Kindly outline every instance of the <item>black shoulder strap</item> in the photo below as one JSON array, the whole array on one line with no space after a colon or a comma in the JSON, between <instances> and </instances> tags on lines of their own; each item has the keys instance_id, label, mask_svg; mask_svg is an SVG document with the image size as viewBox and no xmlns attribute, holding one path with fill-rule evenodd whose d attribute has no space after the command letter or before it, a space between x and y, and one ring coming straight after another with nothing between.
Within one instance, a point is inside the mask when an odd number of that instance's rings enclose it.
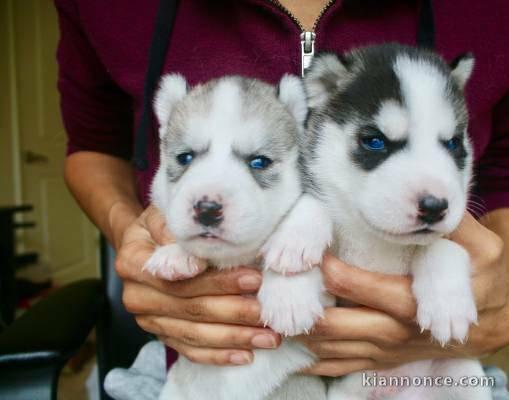
<instances>
[{"instance_id":1,"label":"black shoulder strap","mask_svg":"<svg viewBox=\"0 0 509 400\"><path fill-rule=\"evenodd\" d=\"M432 49L435 47L435 28L432 3L432 0L422 0L418 24L417 39L417 45L420 47Z\"/></svg>"},{"instance_id":2,"label":"black shoulder strap","mask_svg":"<svg viewBox=\"0 0 509 400\"><path fill-rule=\"evenodd\" d=\"M148 138L151 129L152 99L163 69L177 8L177 0L160 0L158 8L154 30L148 56L148 64L144 84L142 114L136 132L133 164L137 170L144 170L148 167L148 163L146 155Z\"/></svg>"}]
</instances>

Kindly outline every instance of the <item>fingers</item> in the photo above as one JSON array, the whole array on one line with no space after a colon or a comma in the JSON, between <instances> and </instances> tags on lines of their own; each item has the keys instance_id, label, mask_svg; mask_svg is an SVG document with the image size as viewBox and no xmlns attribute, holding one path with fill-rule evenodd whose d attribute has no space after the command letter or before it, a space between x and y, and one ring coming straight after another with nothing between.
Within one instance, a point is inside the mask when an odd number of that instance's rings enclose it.
<instances>
[{"instance_id":1,"label":"fingers","mask_svg":"<svg viewBox=\"0 0 509 400\"><path fill-rule=\"evenodd\" d=\"M463 246L469 253L476 268L481 268L490 266L502 256L504 244L500 237L477 221L468 211L464 216L460 224L455 231L449 235L449 239Z\"/></svg>"},{"instance_id":2,"label":"fingers","mask_svg":"<svg viewBox=\"0 0 509 400\"><path fill-rule=\"evenodd\" d=\"M416 312L416 304L411 289L411 281L408 277L389 275L373 272L366 271L346 264L331 255L325 255L322 267L322 271L326 288L329 292L338 297L344 298L355 303L360 304L386 312L398 318L409 320L414 320Z\"/></svg>"},{"instance_id":3,"label":"fingers","mask_svg":"<svg viewBox=\"0 0 509 400\"><path fill-rule=\"evenodd\" d=\"M257 292L262 282L262 277L260 272L254 269L248 268L235 268L237 269L223 271L215 270L209 270L191 279L174 282L170 282L159 279L154 279L158 282L153 282L154 286L165 292L176 296L189 298L190 297L236 294L251 294ZM154 281L153 277L149 276L145 276L146 281Z\"/></svg>"},{"instance_id":4,"label":"fingers","mask_svg":"<svg viewBox=\"0 0 509 400\"><path fill-rule=\"evenodd\" d=\"M379 366L374 360L365 358L361 358L355 359L324 360L303 371L304 374L313 375L334 377L343 376L354 372L375 369L379 368Z\"/></svg>"},{"instance_id":5,"label":"fingers","mask_svg":"<svg viewBox=\"0 0 509 400\"><path fill-rule=\"evenodd\" d=\"M243 350L222 349L202 348L194 347L174 339L161 337L159 339L163 341L166 345L176 350L178 353L183 355L191 361L197 363L201 364L218 365L222 366L227 365L241 365L250 364L253 360L253 354L251 351Z\"/></svg>"},{"instance_id":6,"label":"fingers","mask_svg":"<svg viewBox=\"0 0 509 400\"><path fill-rule=\"evenodd\" d=\"M370 342L385 346L398 346L405 345L412 339L419 334L418 330L416 326L402 323L389 315L378 311L360 307L350 308L335 307L326 309L324 318L318 321L313 329L310 339L323 340L358 340Z\"/></svg>"},{"instance_id":7,"label":"fingers","mask_svg":"<svg viewBox=\"0 0 509 400\"><path fill-rule=\"evenodd\" d=\"M322 360L325 359L345 359L368 358L376 360L381 360L385 358L386 352L379 346L371 342L352 340L326 340L322 341L310 340L306 340L306 338L298 339L309 348L312 352Z\"/></svg>"},{"instance_id":8,"label":"fingers","mask_svg":"<svg viewBox=\"0 0 509 400\"><path fill-rule=\"evenodd\" d=\"M199 323L176 319L174 318L149 315L136 316L137 323L145 330L158 336L162 336L175 339L189 346L195 347L208 348L255 349L274 349L278 347L281 341L279 335L269 329L245 327L232 325L221 324Z\"/></svg>"},{"instance_id":9,"label":"fingers","mask_svg":"<svg viewBox=\"0 0 509 400\"><path fill-rule=\"evenodd\" d=\"M479 221L486 228L502 237L506 237L507 234L509 234L509 208L498 208L500 209L493 210L481 217Z\"/></svg>"},{"instance_id":10,"label":"fingers","mask_svg":"<svg viewBox=\"0 0 509 400\"><path fill-rule=\"evenodd\" d=\"M377 363L377 368L384 364L401 364L424 359L451 357L455 357L464 345L450 344L444 348L437 343L432 341L428 334L421 334L418 328L414 325L403 323L382 312L365 308L331 308L326 310L326 315L324 319L318 322L311 335L304 337L299 337L299 340L323 361L333 360L333 364L327 363L321 367L327 368L332 365L336 368L349 368L351 362L335 364L339 360L371 360ZM333 368L333 372L324 374L332 376L340 375L340 371Z\"/></svg>"},{"instance_id":11,"label":"fingers","mask_svg":"<svg viewBox=\"0 0 509 400\"><path fill-rule=\"evenodd\" d=\"M479 233L483 234L491 232L483 226L468 212L466 212L456 230L449 234L448 237L450 240L454 241L459 244L466 248L475 249L479 248L483 248L477 244L479 237L477 237Z\"/></svg>"},{"instance_id":12,"label":"fingers","mask_svg":"<svg viewBox=\"0 0 509 400\"><path fill-rule=\"evenodd\" d=\"M509 345L509 338L507 334L509 331L509 309L507 306L500 310L486 312L481 314L479 320L479 325L474 327L470 330L467 344L459 349L463 356L480 358L495 354L499 350Z\"/></svg>"},{"instance_id":13,"label":"fingers","mask_svg":"<svg viewBox=\"0 0 509 400\"><path fill-rule=\"evenodd\" d=\"M473 267L472 276L472 284L477 306L479 311L499 308L504 306L507 300L507 271L502 260L504 248L504 244L501 238L493 232L474 219L471 214L466 213L458 228L448 237L466 249L470 255ZM490 213L485 218L485 223L491 228L494 221L489 221Z\"/></svg>"},{"instance_id":14,"label":"fingers","mask_svg":"<svg viewBox=\"0 0 509 400\"><path fill-rule=\"evenodd\" d=\"M123 245L122 246L116 256L115 263L115 269L120 278L124 280L134 280L140 282L145 280L144 277L146 278L150 277L155 278L147 272L142 271L144 265L150 257L155 249L155 245L151 242L149 238L141 239L137 238L137 239Z\"/></svg>"},{"instance_id":15,"label":"fingers","mask_svg":"<svg viewBox=\"0 0 509 400\"><path fill-rule=\"evenodd\" d=\"M415 340L405 346L384 346L371 342L356 340L333 340L317 341L301 339L304 345L307 347L322 360L336 359L364 359L368 358L374 360L378 363L394 363L401 364L423 359L451 357L457 357L457 347L446 349L431 342L427 337L426 340ZM465 353L461 354L464 358Z\"/></svg>"},{"instance_id":16,"label":"fingers","mask_svg":"<svg viewBox=\"0 0 509 400\"><path fill-rule=\"evenodd\" d=\"M136 314L145 314L158 315L200 322L216 322L230 324L254 326L261 326L260 317L260 307L256 299L239 296L205 296L190 298L183 298L166 295L155 289L134 282L130 282L124 286L123 301L126 308L129 312Z\"/></svg>"},{"instance_id":17,"label":"fingers","mask_svg":"<svg viewBox=\"0 0 509 400\"><path fill-rule=\"evenodd\" d=\"M191 279L172 282L152 276L148 271L139 272L135 279L140 282L148 285L164 293L179 297L186 298L205 296L244 294L251 294L256 292L261 284L262 278L260 272L256 270L247 268L240 268L227 271L210 270Z\"/></svg>"},{"instance_id":18,"label":"fingers","mask_svg":"<svg viewBox=\"0 0 509 400\"><path fill-rule=\"evenodd\" d=\"M118 274L122 279L146 284L163 292L182 297L193 297L207 295L240 294L255 293L260 286L262 279L260 272L251 268L238 268L233 270L223 271L213 270L203 273L192 279L175 282L167 281L154 276L147 271L143 271L143 266L154 252L155 246L147 230L139 226L132 226L126 234L125 242L117 255L115 267Z\"/></svg>"},{"instance_id":19,"label":"fingers","mask_svg":"<svg viewBox=\"0 0 509 400\"><path fill-rule=\"evenodd\" d=\"M144 214L144 223L151 236L155 243L162 245L170 244L175 242L175 240L167 228L165 216L153 205L150 205L146 210Z\"/></svg>"},{"instance_id":20,"label":"fingers","mask_svg":"<svg viewBox=\"0 0 509 400\"><path fill-rule=\"evenodd\" d=\"M478 311L479 313L489 310L498 310L505 306L508 300L507 285L507 281L503 274L499 273L498 269L494 268L491 269L487 268L481 273L477 273L472 279L472 286Z\"/></svg>"}]
</instances>

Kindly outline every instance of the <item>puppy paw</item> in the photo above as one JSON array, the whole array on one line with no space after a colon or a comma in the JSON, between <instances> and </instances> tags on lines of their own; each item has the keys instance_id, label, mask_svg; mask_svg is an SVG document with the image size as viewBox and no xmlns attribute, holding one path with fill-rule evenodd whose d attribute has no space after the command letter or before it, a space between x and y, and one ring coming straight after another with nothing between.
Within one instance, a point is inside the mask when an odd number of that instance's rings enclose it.
<instances>
[{"instance_id":1,"label":"puppy paw","mask_svg":"<svg viewBox=\"0 0 509 400\"><path fill-rule=\"evenodd\" d=\"M286 336L292 336L309 333L315 322L319 319L323 317L322 294L322 287L320 282L317 282L316 275L321 279L319 269L315 268L314 270L297 275L286 277L271 271L264 272L264 281L258 293L258 299L261 305L261 321L275 331Z\"/></svg>"},{"instance_id":2,"label":"puppy paw","mask_svg":"<svg viewBox=\"0 0 509 400\"><path fill-rule=\"evenodd\" d=\"M287 233L281 232L277 232L268 240L262 248L261 253L263 260L263 265L264 269L270 269L276 272L289 275L307 271L320 264L324 253L328 246L328 238L317 235L312 237L298 232Z\"/></svg>"},{"instance_id":3,"label":"puppy paw","mask_svg":"<svg viewBox=\"0 0 509 400\"><path fill-rule=\"evenodd\" d=\"M261 250L264 269L269 269L282 274L294 274L309 270L320 264L324 253L330 245L332 238L332 223L329 217L317 200L308 195L303 195L294 208L264 245Z\"/></svg>"},{"instance_id":4,"label":"puppy paw","mask_svg":"<svg viewBox=\"0 0 509 400\"><path fill-rule=\"evenodd\" d=\"M323 317L323 308L319 302L315 301L305 304L300 301L293 301L287 298L287 301L280 302L270 301L262 305L261 319L264 323L264 326L268 326L275 331L285 336L293 336L301 334L308 334L316 321Z\"/></svg>"},{"instance_id":5,"label":"puppy paw","mask_svg":"<svg viewBox=\"0 0 509 400\"><path fill-rule=\"evenodd\" d=\"M422 330L430 330L432 336L443 346L453 339L463 343L466 339L471 324L477 323L477 309L470 290L464 291L460 290L456 291L453 290L446 294L434 295L431 293L426 297L418 299L417 316L417 321Z\"/></svg>"},{"instance_id":6,"label":"puppy paw","mask_svg":"<svg viewBox=\"0 0 509 400\"><path fill-rule=\"evenodd\" d=\"M206 262L185 252L177 243L168 245L157 247L155 251L145 264L142 270L146 270L154 275L167 280L174 281L187 279L195 276L204 271L207 267Z\"/></svg>"},{"instance_id":7,"label":"puppy paw","mask_svg":"<svg viewBox=\"0 0 509 400\"><path fill-rule=\"evenodd\" d=\"M412 263L412 271L414 279L412 288L417 302L417 322L423 330L430 330L433 337L444 345L453 339L462 342L467 338L470 325L477 322L477 311L470 280L470 258L466 250L454 242L444 239L440 239L431 245L418 251Z\"/></svg>"}]
</instances>

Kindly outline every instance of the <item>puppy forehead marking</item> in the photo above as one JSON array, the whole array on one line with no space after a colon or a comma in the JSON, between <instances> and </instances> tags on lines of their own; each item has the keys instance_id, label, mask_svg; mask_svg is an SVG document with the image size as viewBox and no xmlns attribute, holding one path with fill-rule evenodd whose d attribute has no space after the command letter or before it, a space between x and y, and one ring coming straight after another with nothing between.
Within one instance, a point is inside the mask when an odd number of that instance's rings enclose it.
<instances>
[{"instance_id":1,"label":"puppy forehead marking","mask_svg":"<svg viewBox=\"0 0 509 400\"><path fill-rule=\"evenodd\" d=\"M224 79L219 81L213 92L212 108L211 113L219 117L222 115L229 117L240 115L241 95L241 91L239 86L234 80Z\"/></svg>"},{"instance_id":2,"label":"puppy forehead marking","mask_svg":"<svg viewBox=\"0 0 509 400\"><path fill-rule=\"evenodd\" d=\"M409 114L409 134L415 133L418 137L435 139L439 136L443 138L451 137L454 133L456 125L456 118L452 102L448 97L447 78L436 66L426 60L418 59L412 59L405 54L396 58L394 65L394 70L400 82L403 99Z\"/></svg>"},{"instance_id":3,"label":"puppy forehead marking","mask_svg":"<svg viewBox=\"0 0 509 400\"><path fill-rule=\"evenodd\" d=\"M389 100L382 102L382 103L376 115L375 114L374 120L379 129L390 139L395 141L404 139L408 136L409 120L408 112L401 105L401 104L393 100Z\"/></svg>"},{"instance_id":4,"label":"puppy forehead marking","mask_svg":"<svg viewBox=\"0 0 509 400\"><path fill-rule=\"evenodd\" d=\"M235 77L227 77L196 87L177 109L179 116L172 121L174 134L167 137L165 141L168 149L186 146L196 151L212 150L213 154L226 156L232 152L239 152L246 155L257 152L267 153L275 157L280 157L296 144L296 123L286 108L276 97L275 89L271 86L262 82L247 78Z\"/></svg>"},{"instance_id":5,"label":"puppy forehead marking","mask_svg":"<svg viewBox=\"0 0 509 400\"><path fill-rule=\"evenodd\" d=\"M240 122L241 104L241 93L239 88L235 81L231 79L222 79L212 83L206 84L198 88L191 94L187 107L186 129L185 141L195 150L199 150L203 148L209 148L216 153L226 153L231 147L236 131L235 127L239 127Z\"/></svg>"}]
</instances>

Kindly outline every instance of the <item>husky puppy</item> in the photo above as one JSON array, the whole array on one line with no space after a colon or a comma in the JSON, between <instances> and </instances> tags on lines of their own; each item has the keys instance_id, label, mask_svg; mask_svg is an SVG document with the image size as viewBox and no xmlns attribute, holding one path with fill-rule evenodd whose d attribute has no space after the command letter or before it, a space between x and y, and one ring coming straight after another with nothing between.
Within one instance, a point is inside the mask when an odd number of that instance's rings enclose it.
<instances>
[{"instance_id":1,"label":"husky puppy","mask_svg":"<svg viewBox=\"0 0 509 400\"><path fill-rule=\"evenodd\" d=\"M478 320L470 279L471 264L468 253L459 245L447 239L446 235L457 227L466 209L469 186L472 174L472 150L467 131L468 118L463 91L475 63L471 56L463 56L449 66L435 53L395 44L361 48L340 56L326 53L316 57L305 80L309 108L308 133L304 137L302 158L308 178L308 187L330 213L334 224L334 241L332 248L336 256L348 263L368 270L413 277L413 291L418 305L417 320L420 327L431 332L432 337L444 345L452 340L465 341L470 325ZM332 400L417 399L451 400L456 399L482 400L492 398L488 387L393 387L389 388L362 386L362 374L358 373L333 381L327 397ZM382 371L377 375L416 377L444 376L458 379L463 376L484 376L481 366L477 360L430 360L411 363L389 371Z\"/></svg>"},{"instance_id":2,"label":"husky puppy","mask_svg":"<svg viewBox=\"0 0 509 400\"><path fill-rule=\"evenodd\" d=\"M152 185L152 200L165 216L170 231L175 235L176 243L157 248L145 266L147 270L169 280L186 279L204 270L208 265L221 269L254 264L259 256L277 261L276 271L266 262L262 286L258 295L262 311L262 319L276 331L290 335L299 334L311 328L315 320L322 315L325 297L319 268L310 268L319 263L331 236L331 229L320 229L322 236L315 242L321 248L313 248L299 259L305 272L297 275L285 276L279 272L292 263L284 255L293 255L293 248L286 249L284 239L276 234L281 221L302 194L298 162L297 133L302 132L307 110L304 88L300 79L290 76L283 77L277 88L256 80L238 77L224 77L190 89L181 75L169 75L163 78L155 99L155 110L160 126L160 165ZM314 356L300 344L286 340L276 350L256 350L252 365L221 367L195 364L181 355L169 372L168 379L160 398L164 400L254 400L287 398L298 399L326 399L325 385L319 378L288 376L314 363ZM272 242L266 240L274 233Z\"/></svg>"}]
</instances>

